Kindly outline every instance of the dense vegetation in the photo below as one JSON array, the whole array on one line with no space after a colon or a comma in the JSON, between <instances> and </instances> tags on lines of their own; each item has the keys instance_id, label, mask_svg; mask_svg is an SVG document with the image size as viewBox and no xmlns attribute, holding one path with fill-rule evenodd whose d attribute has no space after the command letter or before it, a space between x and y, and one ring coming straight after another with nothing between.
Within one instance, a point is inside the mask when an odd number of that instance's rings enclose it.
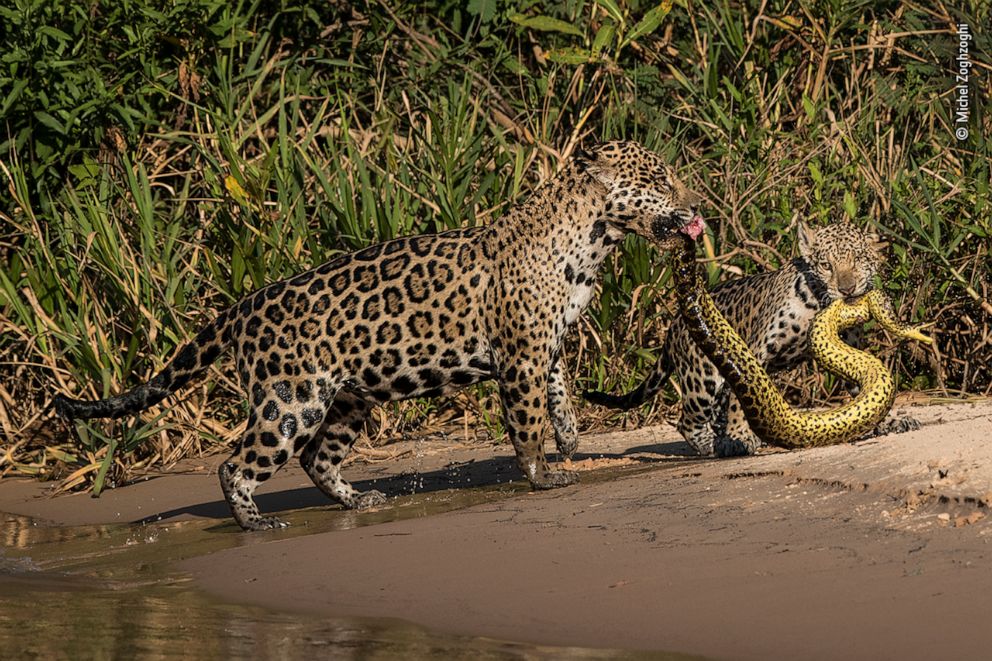
<instances>
[{"instance_id":1,"label":"dense vegetation","mask_svg":"<svg viewBox=\"0 0 992 661\"><path fill-rule=\"evenodd\" d=\"M990 148L987 103L992 88L988 4L966 0L959 11L939 2L792 0L655 3L617 0L379 2L167 0L1 0L0 35L0 328L0 470L60 477L65 488L120 478L129 467L165 463L237 437L243 409L229 363L218 363L207 382L138 420L76 425L79 437L43 410L54 391L99 398L146 380L199 325L247 291L351 249L390 237L487 222L550 176L579 144L620 137L636 139L668 156L708 201L705 256L711 282L779 265L792 255L797 219L820 225L845 219L877 229L891 244L884 285L904 318L936 320L937 350L879 348L907 387L948 396L989 394L992 389ZM631 238L605 270L601 293L570 340L569 361L579 386L626 388L642 374L674 309L665 262L643 241ZM490 388L482 387L446 401L408 402L382 412L378 438L452 422L498 433L497 405ZM960 22L970 25L970 137L959 142L952 133ZM833 381L803 370L788 380L790 396L802 404L831 397ZM665 407L633 413L635 421Z\"/></svg>"}]
</instances>

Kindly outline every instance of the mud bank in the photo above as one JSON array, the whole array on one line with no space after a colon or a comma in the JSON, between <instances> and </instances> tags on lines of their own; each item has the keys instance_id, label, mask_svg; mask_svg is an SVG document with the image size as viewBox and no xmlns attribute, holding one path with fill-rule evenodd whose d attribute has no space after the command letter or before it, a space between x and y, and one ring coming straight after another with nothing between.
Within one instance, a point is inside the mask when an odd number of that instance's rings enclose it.
<instances>
[{"instance_id":1,"label":"mud bank","mask_svg":"<svg viewBox=\"0 0 992 661\"><path fill-rule=\"evenodd\" d=\"M992 600L989 503L992 499L992 402L907 409L927 424L920 431L835 447L719 461L691 459L674 430L664 427L583 437L577 468L588 469L580 486L533 494L521 484L507 447L451 442L393 443L376 462L349 467L348 478L396 497L379 510L374 525L313 525L314 535L298 530L327 515L328 504L300 471L288 471L268 483L259 503L267 511L289 510L296 531L246 535L250 542L181 561L178 566L207 591L223 600L326 617L398 618L442 632L558 646L674 651L720 658L987 658L983 634ZM217 534L234 534L213 472L219 458L183 465L183 472L154 477L94 499L82 495L41 499L37 484L7 480L0 484L0 510L66 524L217 519ZM390 516L410 503L410 492L424 493L417 516Z\"/></svg>"}]
</instances>

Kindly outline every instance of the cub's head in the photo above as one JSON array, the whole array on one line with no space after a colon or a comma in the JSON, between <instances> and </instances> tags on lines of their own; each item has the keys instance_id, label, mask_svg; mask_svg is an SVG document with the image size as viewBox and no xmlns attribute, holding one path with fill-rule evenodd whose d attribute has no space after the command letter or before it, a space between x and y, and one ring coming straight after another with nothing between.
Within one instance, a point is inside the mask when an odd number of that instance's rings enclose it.
<instances>
[{"instance_id":1,"label":"cub's head","mask_svg":"<svg viewBox=\"0 0 992 661\"><path fill-rule=\"evenodd\" d=\"M606 199L602 219L625 232L633 232L657 244L664 244L681 232L695 239L703 230L703 221L695 211L702 199L686 187L676 176L673 169L659 156L634 142L621 141L604 143L577 155L577 167L593 177L597 182L606 188Z\"/></svg>"},{"instance_id":2,"label":"cub's head","mask_svg":"<svg viewBox=\"0 0 992 661\"><path fill-rule=\"evenodd\" d=\"M799 253L811 267L814 273L826 286L829 295L833 300L842 299L849 300L859 297L872 289L874 277L879 272L882 262L881 250L884 245L876 234L870 234L845 222L837 223L820 228L811 228L800 221L798 232Z\"/></svg>"}]
</instances>

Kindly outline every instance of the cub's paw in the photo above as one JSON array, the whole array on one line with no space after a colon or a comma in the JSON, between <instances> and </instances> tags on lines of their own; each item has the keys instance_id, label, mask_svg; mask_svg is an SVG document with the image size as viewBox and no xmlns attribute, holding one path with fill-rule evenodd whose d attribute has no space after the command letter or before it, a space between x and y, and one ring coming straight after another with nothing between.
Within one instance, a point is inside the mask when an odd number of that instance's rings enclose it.
<instances>
[{"instance_id":1,"label":"cub's paw","mask_svg":"<svg viewBox=\"0 0 992 661\"><path fill-rule=\"evenodd\" d=\"M753 455L760 444L759 440L753 437L749 438L737 438L729 436L719 437L714 440L713 453L716 457L722 458Z\"/></svg>"},{"instance_id":2,"label":"cub's paw","mask_svg":"<svg viewBox=\"0 0 992 661\"><path fill-rule=\"evenodd\" d=\"M710 457L715 456L715 440L711 438L709 439L687 439L688 444L696 454L702 457Z\"/></svg>"},{"instance_id":3,"label":"cub's paw","mask_svg":"<svg viewBox=\"0 0 992 661\"><path fill-rule=\"evenodd\" d=\"M900 415L892 415L881 422L869 433L868 437L874 437L887 435L904 433L921 429L923 425L916 419L908 416Z\"/></svg>"},{"instance_id":4,"label":"cub's paw","mask_svg":"<svg viewBox=\"0 0 992 661\"><path fill-rule=\"evenodd\" d=\"M384 504L387 500L386 496L382 492L375 490L371 490L356 494L350 507L353 509L363 510Z\"/></svg>"},{"instance_id":5,"label":"cub's paw","mask_svg":"<svg viewBox=\"0 0 992 661\"><path fill-rule=\"evenodd\" d=\"M531 482L533 488L539 490L551 489L566 486L577 483L579 479L578 473L574 471L554 470L545 473L534 478Z\"/></svg>"}]
</instances>

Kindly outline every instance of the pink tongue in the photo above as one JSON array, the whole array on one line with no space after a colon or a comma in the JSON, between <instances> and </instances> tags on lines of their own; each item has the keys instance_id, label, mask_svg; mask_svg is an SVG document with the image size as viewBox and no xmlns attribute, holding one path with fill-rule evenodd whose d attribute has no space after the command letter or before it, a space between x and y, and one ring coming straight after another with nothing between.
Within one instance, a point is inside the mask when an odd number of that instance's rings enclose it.
<instances>
[{"instance_id":1,"label":"pink tongue","mask_svg":"<svg viewBox=\"0 0 992 661\"><path fill-rule=\"evenodd\" d=\"M699 214L693 216L689 223L683 226L679 231L689 236L691 239L696 240L702 233L705 227L705 222Z\"/></svg>"}]
</instances>

